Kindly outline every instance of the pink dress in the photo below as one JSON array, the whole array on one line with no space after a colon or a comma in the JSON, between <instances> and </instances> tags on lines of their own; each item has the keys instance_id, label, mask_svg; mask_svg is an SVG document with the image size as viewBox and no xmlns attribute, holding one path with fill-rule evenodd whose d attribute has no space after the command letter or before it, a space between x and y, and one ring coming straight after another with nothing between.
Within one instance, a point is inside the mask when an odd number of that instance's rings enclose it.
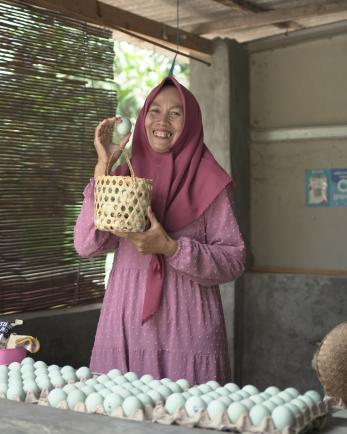
<instances>
[{"instance_id":1,"label":"pink dress","mask_svg":"<svg viewBox=\"0 0 347 434\"><path fill-rule=\"evenodd\" d=\"M201 384L213 379L223 384L231 380L226 333L221 299L218 284L234 280L244 271L244 245L231 204L230 190L223 190L201 217L183 229L170 235L178 241L178 249L174 256L165 258L165 276L162 302L159 310L142 325L142 313L147 271L151 255L141 255L128 240L119 238L107 232L97 230L94 225L93 207L94 203L94 182L92 178L84 192L83 205L75 227L75 247L80 256L91 257L107 252L116 252L101 311L91 358L90 367L94 372L106 372L113 368L117 368L124 372L132 371L140 375L149 374L158 379L166 377L175 381L180 378L185 378L192 384Z\"/></svg>"}]
</instances>

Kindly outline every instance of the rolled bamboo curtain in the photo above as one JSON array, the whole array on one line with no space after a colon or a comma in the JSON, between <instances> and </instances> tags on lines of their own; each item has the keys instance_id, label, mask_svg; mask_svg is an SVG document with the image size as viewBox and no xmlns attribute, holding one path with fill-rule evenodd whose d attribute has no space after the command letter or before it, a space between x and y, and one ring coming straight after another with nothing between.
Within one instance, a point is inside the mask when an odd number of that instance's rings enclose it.
<instances>
[{"instance_id":1,"label":"rolled bamboo curtain","mask_svg":"<svg viewBox=\"0 0 347 434\"><path fill-rule=\"evenodd\" d=\"M60 15L30 6L24 2L0 1L0 314L64 307L101 301L104 291L104 256L89 260L79 258L73 247L73 227L81 206L83 189L92 175L96 159L93 143L94 129L98 121L115 113L116 101L113 78L114 51L110 32Z\"/></svg>"}]
</instances>

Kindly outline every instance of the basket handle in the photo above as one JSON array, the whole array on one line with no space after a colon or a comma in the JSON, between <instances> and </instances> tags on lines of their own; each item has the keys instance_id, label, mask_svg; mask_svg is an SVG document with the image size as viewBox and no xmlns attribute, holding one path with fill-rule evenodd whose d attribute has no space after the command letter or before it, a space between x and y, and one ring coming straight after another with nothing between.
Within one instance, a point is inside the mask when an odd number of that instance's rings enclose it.
<instances>
[{"instance_id":1,"label":"basket handle","mask_svg":"<svg viewBox=\"0 0 347 434\"><path fill-rule=\"evenodd\" d=\"M129 158L128 153L124 150L126 149L121 150L121 151L118 149L114 151L109 160L107 166L106 171L106 175L109 175L112 165L112 163L111 163L115 156L116 156L115 162L118 161L118 160L122 154L123 153L124 153L125 159L128 165L132 179L133 178L134 180L135 176L134 171Z\"/></svg>"}]
</instances>

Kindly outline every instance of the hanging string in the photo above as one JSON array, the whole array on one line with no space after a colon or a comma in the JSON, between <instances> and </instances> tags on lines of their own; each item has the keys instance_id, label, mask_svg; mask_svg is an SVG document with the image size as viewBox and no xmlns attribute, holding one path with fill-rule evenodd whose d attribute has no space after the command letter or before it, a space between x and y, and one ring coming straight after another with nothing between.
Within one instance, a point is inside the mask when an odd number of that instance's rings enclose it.
<instances>
[{"instance_id":1,"label":"hanging string","mask_svg":"<svg viewBox=\"0 0 347 434\"><path fill-rule=\"evenodd\" d=\"M176 52L172 62L170 70L168 75L172 77L173 73L177 56L179 50L180 40L179 18L179 0L176 0Z\"/></svg>"}]
</instances>

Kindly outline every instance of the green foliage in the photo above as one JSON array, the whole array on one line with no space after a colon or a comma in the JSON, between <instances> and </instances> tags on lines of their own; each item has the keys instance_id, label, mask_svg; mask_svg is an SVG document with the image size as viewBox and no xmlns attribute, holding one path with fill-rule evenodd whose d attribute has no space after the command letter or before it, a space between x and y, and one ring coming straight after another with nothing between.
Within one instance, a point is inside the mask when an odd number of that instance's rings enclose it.
<instances>
[{"instance_id":1,"label":"green foliage","mask_svg":"<svg viewBox=\"0 0 347 434\"><path fill-rule=\"evenodd\" d=\"M117 111L119 115L128 117L134 124L138 112L142 106L146 97L152 88L156 86L164 77L168 75L172 62L171 58L155 51L139 48L124 41L117 41L115 44L115 58L114 67L115 81L117 85L118 101L118 106ZM184 86L189 87L188 72L189 74L189 65L175 62L174 75Z\"/></svg>"}]
</instances>

